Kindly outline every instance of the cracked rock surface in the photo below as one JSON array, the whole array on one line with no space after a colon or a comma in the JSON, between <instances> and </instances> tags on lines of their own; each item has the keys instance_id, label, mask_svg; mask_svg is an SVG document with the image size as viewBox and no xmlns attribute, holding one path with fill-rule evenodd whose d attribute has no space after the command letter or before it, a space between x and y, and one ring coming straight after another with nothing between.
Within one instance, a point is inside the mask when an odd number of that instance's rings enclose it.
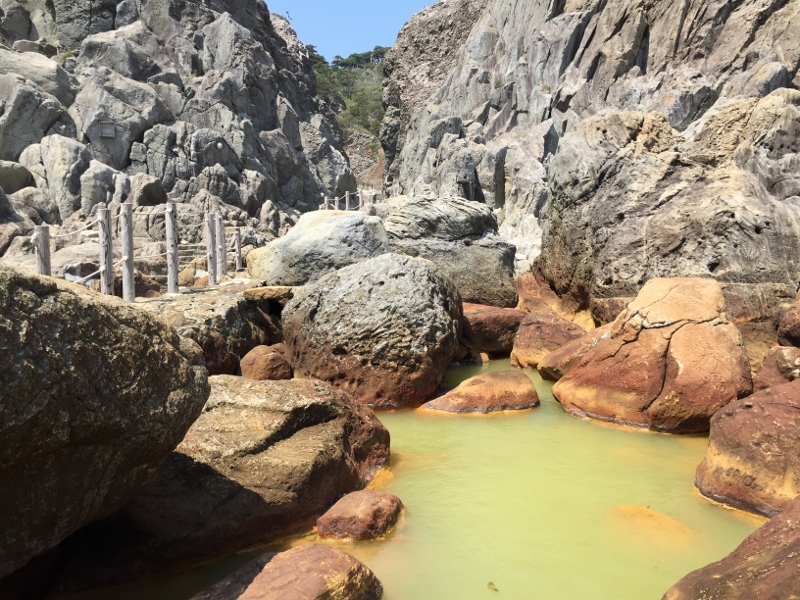
<instances>
[{"instance_id":1,"label":"cracked rock surface","mask_svg":"<svg viewBox=\"0 0 800 600\"><path fill-rule=\"evenodd\" d=\"M672 433L688 433L708 431L710 419L722 406L752 393L752 380L740 333L726 318L724 298L719 284L711 279L677 278L650 280L611 326L609 334L598 339L595 334L586 352L553 387L553 394L567 412L576 415Z\"/></svg>"}]
</instances>

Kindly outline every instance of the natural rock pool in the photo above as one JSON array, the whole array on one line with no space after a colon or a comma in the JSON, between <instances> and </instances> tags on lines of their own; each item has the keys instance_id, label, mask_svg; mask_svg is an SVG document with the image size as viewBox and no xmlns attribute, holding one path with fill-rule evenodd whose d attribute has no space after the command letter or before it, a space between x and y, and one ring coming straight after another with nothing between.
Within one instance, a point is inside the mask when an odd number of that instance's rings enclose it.
<instances>
[{"instance_id":1,"label":"natural rock pool","mask_svg":"<svg viewBox=\"0 0 800 600\"><path fill-rule=\"evenodd\" d=\"M514 598L589 600L659 599L668 588L688 572L724 557L765 520L718 506L700 497L693 487L694 470L705 454L707 439L701 436L672 436L648 433L576 419L563 412L535 371L527 371L535 381L543 405L530 411L482 416L450 416L412 410L378 414L392 434L392 465L372 485L401 497L407 509L398 528L384 541L336 545L366 563L384 584L386 600ZM246 557L236 557L182 576L114 592L114 598L185 599L239 566ZM464 379L488 370L511 368L508 360L481 367L465 367L448 372L444 387L451 388ZM310 536L290 543L294 544L315 539Z\"/></svg>"}]
</instances>

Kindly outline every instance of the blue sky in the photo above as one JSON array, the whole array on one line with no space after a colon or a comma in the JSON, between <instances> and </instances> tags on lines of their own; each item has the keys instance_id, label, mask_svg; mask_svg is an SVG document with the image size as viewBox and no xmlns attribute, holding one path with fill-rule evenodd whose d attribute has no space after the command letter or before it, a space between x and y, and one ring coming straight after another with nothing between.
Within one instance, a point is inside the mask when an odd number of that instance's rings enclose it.
<instances>
[{"instance_id":1,"label":"blue sky","mask_svg":"<svg viewBox=\"0 0 800 600\"><path fill-rule=\"evenodd\" d=\"M292 26L303 43L316 46L318 51L330 61L336 55L347 56L353 53L369 51L376 46L392 46L399 31L412 15L427 6L434 4L435 0L266 0L271 13L290 14Z\"/></svg>"}]
</instances>

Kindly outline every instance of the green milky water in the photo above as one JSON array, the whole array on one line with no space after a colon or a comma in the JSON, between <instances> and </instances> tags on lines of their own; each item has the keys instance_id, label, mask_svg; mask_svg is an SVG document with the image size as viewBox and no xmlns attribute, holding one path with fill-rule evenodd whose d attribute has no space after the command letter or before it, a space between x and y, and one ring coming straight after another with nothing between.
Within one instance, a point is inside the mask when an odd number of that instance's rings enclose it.
<instances>
[{"instance_id":1,"label":"green milky water","mask_svg":"<svg viewBox=\"0 0 800 600\"><path fill-rule=\"evenodd\" d=\"M384 584L384 600L471 600L475 599L552 600L658 600L669 587L687 573L727 555L764 520L717 506L699 496L692 486L695 468L705 453L707 438L659 435L575 419L565 414L550 393L551 386L530 370L543 405L530 411L482 416L442 416L413 410L378 414L393 436L390 476L380 477L379 489L398 495L407 507L401 524L386 540L335 545L366 563ZM80 597L87 600L114 599L182 600L224 577L255 555L249 553L198 568L187 573L117 589L112 595L92 594ZM508 359L482 367L468 367L450 371L443 385L445 390L482 371L511 368Z\"/></svg>"}]
</instances>

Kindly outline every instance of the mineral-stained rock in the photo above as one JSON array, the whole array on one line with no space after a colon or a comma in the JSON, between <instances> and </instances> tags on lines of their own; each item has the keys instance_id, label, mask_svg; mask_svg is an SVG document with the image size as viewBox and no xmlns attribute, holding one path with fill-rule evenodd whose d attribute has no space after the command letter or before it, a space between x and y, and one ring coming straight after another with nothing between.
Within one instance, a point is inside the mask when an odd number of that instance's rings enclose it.
<instances>
[{"instance_id":1,"label":"mineral-stained rock","mask_svg":"<svg viewBox=\"0 0 800 600\"><path fill-rule=\"evenodd\" d=\"M277 344L272 346L258 346L246 354L242 359L240 364L242 376L247 379L260 380L274 380L291 379L293 375L292 369L285 356L286 350L284 344Z\"/></svg>"},{"instance_id":2,"label":"mineral-stained rock","mask_svg":"<svg viewBox=\"0 0 800 600\"><path fill-rule=\"evenodd\" d=\"M521 322L526 314L520 310L481 305L477 304L463 303L464 316L462 341L469 348L478 352L484 352L502 354L509 354L513 348L514 340Z\"/></svg>"},{"instance_id":3,"label":"mineral-stained rock","mask_svg":"<svg viewBox=\"0 0 800 600\"><path fill-rule=\"evenodd\" d=\"M182 295L178 298L166 298L140 303L140 308L155 314L163 321L176 329L180 335L193 339L202 347L208 369L211 374L233 374L238 371L240 359L256 346L273 344L282 342L278 317L272 312L268 302L249 302L242 297L243 286L233 285L209 291Z\"/></svg>"},{"instance_id":4,"label":"mineral-stained rock","mask_svg":"<svg viewBox=\"0 0 800 600\"><path fill-rule=\"evenodd\" d=\"M459 413L486 413L499 411L528 409L540 405L538 395L532 382L524 372L510 371L494 371L473 377L463 382L453 390L442 396L423 405L425 410Z\"/></svg>"},{"instance_id":5,"label":"mineral-stained rock","mask_svg":"<svg viewBox=\"0 0 800 600\"><path fill-rule=\"evenodd\" d=\"M374 539L386 534L388 530L396 524L404 506L397 496L373 490L361 490L346 495L317 520L317 532L323 538L330 538L350 540L361 540Z\"/></svg>"},{"instance_id":6,"label":"mineral-stained rock","mask_svg":"<svg viewBox=\"0 0 800 600\"><path fill-rule=\"evenodd\" d=\"M142 311L74 286L0 267L0 357L5 365L0 374L0 431L2 439L0 478L0 578L10 573L86 524L115 512L151 481L165 457L175 448L199 413L209 394L207 376L198 347Z\"/></svg>"},{"instance_id":7,"label":"mineral-stained rock","mask_svg":"<svg viewBox=\"0 0 800 600\"><path fill-rule=\"evenodd\" d=\"M736 507L770 516L775 515L800 494L800 380L772 387L730 404L712 417L708 451L696 474L695 483L702 494L716 500Z\"/></svg>"},{"instance_id":8,"label":"mineral-stained rock","mask_svg":"<svg viewBox=\"0 0 800 600\"><path fill-rule=\"evenodd\" d=\"M559 316L547 306L543 306L526 315L522 321L515 339L511 356L512 364L526 368L535 368L544 357L550 353L557 350L566 344L585 335L586 331L578 325Z\"/></svg>"},{"instance_id":9,"label":"mineral-stained rock","mask_svg":"<svg viewBox=\"0 0 800 600\"><path fill-rule=\"evenodd\" d=\"M294 288L291 286L265 286L263 287L251 288L243 292L243 296L248 300L258 301L263 300L273 300L284 306L294 296Z\"/></svg>"},{"instance_id":10,"label":"mineral-stained rock","mask_svg":"<svg viewBox=\"0 0 800 600\"><path fill-rule=\"evenodd\" d=\"M519 297L518 309L528 312L540 310L543 304L564 318L574 322L587 331L595 329L596 325L589 310L583 309L572 299L568 296L561 298L554 293L539 270L537 265L530 272L519 275L514 278L515 287ZM612 321L621 310L613 315Z\"/></svg>"},{"instance_id":11,"label":"mineral-stained rock","mask_svg":"<svg viewBox=\"0 0 800 600\"><path fill-rule=\"evenodd\" d=\"M778 340L782 345L800 347L800 301L791 305L781 316L778 328Z\"/></svg>"},{"instance_id":12,"label":"mineral-stained rock","mask_svg":"<svg viewBox=\"0 0 800 600\"><path fill-rule=\"evenodd\" d=\"M569 372L582 359L584 355L602 340L608 338L613 330L613 323L609 323L594 330L579 338L565 344L558 349L542 357L538 362L537 369L542 377L556 382Z\"/></svg>"},{"instance_id":13,"label":"mineral-stained rock","mask_svg":"<svg viewBox=\"0 0 800 600\"><path fill-rule=\"evenodd\" d=\"M71 538L64 554L76 557L67 572L83 581L134 575L139 568L160 569L180 561L195 561L226 554L271 541L312 523L342 495L361 488L389 458L389 434L370 410L354 401L348 394L322 382L310 380L272 381L253 381L231 376L210 377L211 395L203 411L174 452L163 463L153 483L116 514Z\"/></svg>"},{"instance_id":14,"label":"mineral-stained rock","mask_svg":"<svg viewBox=\"0 0 800 600\"><path fill-rule=\"evenodd\" d=\"M190 600L378 600L382 595L382 585L369 568L351 556L325 544L306 544L276 555L265 555L253 561L229 577L194 597Z\"/></svg>"},{"instance_id":15,"label":"mineral-stained rock","mask_svg":"<svg viewBox=\"0 0 800 600\"><path fill-rule=\"evenodd\" d=\"M393 407L423 403L433 395L458 348L462 317L461 300L450 281L441 275L429 261L393 254L387 254L342 269L306 286L285 307L282 317L284 335L296 376L319 378L351 392L358 400L374 406Z\"/></svg>"},{"instance_id":16,"label":"mineral-stained rock","mask_svg":"<svg viewBox=\"0 0 800 600\"><path fill-rule=\"evenodd\" d=\"M298 286L311 282L328 273L352 264L372 258L390 251L386 233L380 219L366 216L360 213L350 213L335 211L319 211L302 216L296 226L286 235L273 241L263 248L256 249L247 255L248 272L252 278L264 280L267 286Z\"/></svg>"},{"instance_id":17,"label":"mineral-stained rock","mask_svg":"<svg viewBox=\"0 0 800 600\"><path fill-rule=\"evenodd\" d=\"M800 378L800 349L792 347L774 347L767 353L754 378L754 389L757 391L776 385L780 385L794 380Z\"/></svg>"},{"instance_id":18,"label":"mineral-stained rock","mask_svg":"<svg viewBox=\"0 0 800 600\"><path fill-rule=\"evenodd\" d=\"M568 413L668 432L681 433L708 431L710 417L725 404L752 393L752 383L740 333L725 317L724 301L719 284L711 279L653 279L644 286L634 302L616 319L608 336L589 349L580 361L553 386L553 394Z\"/></svg>"},{"instance_id":19,"label":"mineral-stained rock","mask_svg":"<svg viewBox=\"0 0 800 600\"><path fill-rule=\"evenodd\" d=\"M420 197L406 200L386 218L385 225L392 251L430 260L436 264L440 271L454 282L464 301L494 306L512 308L517 305L517 296L513 281L514 269L514 247L498 237L496 217L487 205L458 198L434 198Z\"/></svg>"},{"instance_id":20,"label":"mineral-stained rock","mask_svg":"<svg viewBox=\"0 0 800 600\"><path fill-rule=\"evenodd\" d=\"M725 600L788 599L800 597L800 579L796 576L800 568L800 498L785 506L783 511L751 535L732 553L720 561L693 572L683 578L664 595L663 600Z\"/></svg>"}]
</instances>

